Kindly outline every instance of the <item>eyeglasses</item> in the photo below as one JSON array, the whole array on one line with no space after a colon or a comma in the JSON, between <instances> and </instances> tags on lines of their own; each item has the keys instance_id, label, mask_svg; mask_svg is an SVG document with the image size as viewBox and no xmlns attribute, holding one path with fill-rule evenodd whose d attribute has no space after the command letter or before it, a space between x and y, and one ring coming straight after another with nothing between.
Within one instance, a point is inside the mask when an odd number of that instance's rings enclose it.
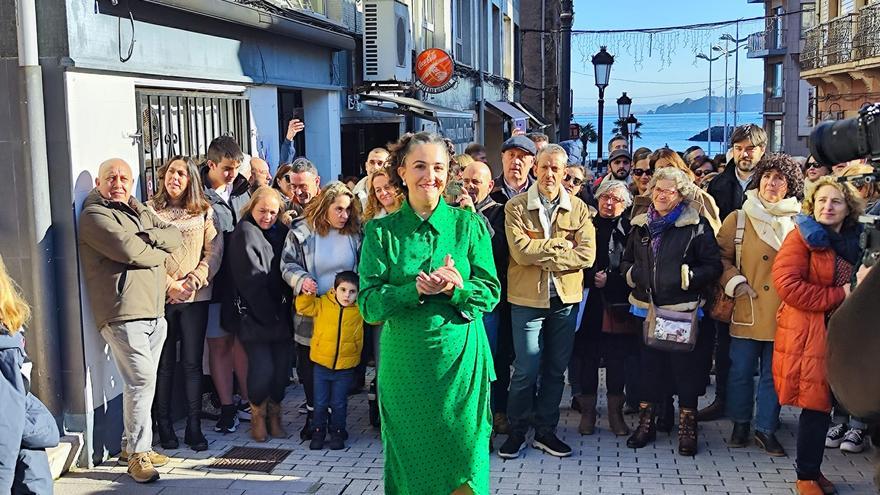
<instances>
[{"instance_id":1,"label":"eyeglasses","mask_svg":"<svg viewBox=\"0 0 880 495\"><path fill-rule=\"evenodd\" d=\"M652 176L654 172L650 169L635 169L631 171L631 174L637 177L642 177L640 176L645 175Z\"/></svg>"},{"instance_id":2,"label":"eyeglasses","mask_svg":"<svg viewBox=\"0 0 880 495\"><path fill-rule=\"evenodd\" d=\"M570 175L565 175L563 179L563 181L568 182L575 186L580 186L584 183L584 179L577 178Z\"/></svg>"},{"instance_id":3,"label":"eyeglasses","mask_svg":"<svg viewBox=\"0 0 880 495\"><path fill-rule=\"evenodd\" d=\"M678 194L677 190L662 189L658 188L655 187L653 190L653 194L657 195L658 197L661 196L674 196Z\"/></svg>"},{"instance_id":4,"label":"eyeglasses","mask_svg":"<svg viewBox=\"0 0 880 495\"><path fill-rule=\"evenodd\" d=\"M627 200L608 194L603 194L598 197L599 202L611 202L615 204L620 204L625 202Z\"/></svg>"}]
</instances>

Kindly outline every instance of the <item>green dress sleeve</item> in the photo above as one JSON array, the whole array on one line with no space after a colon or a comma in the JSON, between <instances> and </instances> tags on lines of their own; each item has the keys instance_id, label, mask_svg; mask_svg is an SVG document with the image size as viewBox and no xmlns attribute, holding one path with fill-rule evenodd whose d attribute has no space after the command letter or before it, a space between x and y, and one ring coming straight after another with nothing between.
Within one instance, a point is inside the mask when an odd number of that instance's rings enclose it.
<instances>
[{"instance_id":1,"label":"green dress sleeve","mask_svg":"<svg viewBox=\"0 0 880 495\"><path fill-rule=\"evenodd\" d=\"M490 235L487 228L483 222L475 219L470 221L472 233L467 255L470 266L470 277L463 281L463 288L455 289L449 301L458 311L472 320L480 317L484 313L491 312L500 300L500 284L498 280L491 245Z\"/></svg>"},{"instance_id":2,"label":"green dress sleeve","mask_svg":"<svg viewBox=\"0 0 880 495\"><path fill-rule=\"evenodd\" d=\"M383 245L383 230L379 227L378 222L369 222L365 228L365 234L359 263L360 287L358 298L358 303L364 320L371 323L381 322L390 319L394 314L416 306L421 303L417 289L415 279L402 285L393 285L389 283L392 264L388 258L387 246Z\"/></svg>"}]
</instances>

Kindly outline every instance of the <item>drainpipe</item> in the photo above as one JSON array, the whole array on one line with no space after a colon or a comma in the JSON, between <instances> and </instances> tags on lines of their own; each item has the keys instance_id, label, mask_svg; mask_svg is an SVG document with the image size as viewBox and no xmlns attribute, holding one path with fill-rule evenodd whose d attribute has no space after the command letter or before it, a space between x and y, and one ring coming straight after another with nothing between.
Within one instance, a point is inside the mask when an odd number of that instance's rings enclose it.
<instances>
[{"instance_id":1,"label":"drainpipe","mask_svg":"<svg viewBox=\"0 0 880 495\"><path fill-rule=\"evenodd\" d=\"M486 69L483 65L483 51L488 49L488 33L482 33L474 38L478 40L478 55L479 59L478 64L479 90L478 110L479 126L479 143L485 145L486 141L485 132L485 88L483 71ZM475 27L479 34L483 24L483 19L486 14L482 2L476 2L478 11L477 22Z\"/></svg>"},{"instance_id":2,"label":"drainpipe","mask_svg":"<svg viewBox=\"0 0 880 495\"><path fill-rule=\"evenodd\" d=\"M24 203L26 239L28 259L26 275L30 280L33 293L25 295L33 309L33 318L30 327L34 330L27 333L27 350L35 365L30 379L34 390L58 421L63 414L62 388L60 382L60 364L56 314L52 288L54 284L51 266L52 257L51 216L48 170L47 145L41 68L39 64L37 26L34 0L16 0L16 12L19 65L21 69L21 85L22 97L20 103L23 139L23 160L26 181L25 191L30 197L30 201Z\"/></svg>"}]
</instances>

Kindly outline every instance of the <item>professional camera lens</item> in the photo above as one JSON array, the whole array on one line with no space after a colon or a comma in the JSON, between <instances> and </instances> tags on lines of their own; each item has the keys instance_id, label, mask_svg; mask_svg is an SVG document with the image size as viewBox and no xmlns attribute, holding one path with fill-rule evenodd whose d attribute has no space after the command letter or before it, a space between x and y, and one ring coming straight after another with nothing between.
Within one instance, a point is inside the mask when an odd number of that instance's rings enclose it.
<instances>
[{"instance_id":1,"label":"professional camera lens","mask_svg":"<svg viewBox=\"0 0 880 495\"><path fill-rule=\"evenodd\" d=\"M864 147L865 134L859 131L863 121L861 117L821 123L812 132L810 138L810 150L817 162L830 168L835 165L847 162L854 159L863 158L866 154Z\"/></svg>"}]
</instances>

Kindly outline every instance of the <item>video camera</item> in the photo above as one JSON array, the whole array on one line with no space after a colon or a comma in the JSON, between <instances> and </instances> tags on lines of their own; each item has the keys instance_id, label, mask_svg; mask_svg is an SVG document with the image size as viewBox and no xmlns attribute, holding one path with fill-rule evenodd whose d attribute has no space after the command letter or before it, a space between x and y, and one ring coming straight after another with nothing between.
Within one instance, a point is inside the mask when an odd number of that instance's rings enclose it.
<instances>
[{"instance_id":1,"label":"video camera","mask_svg":"<svg viewBox=\"0 0 880 495\"><path fill-rule=\"evenodd\" d=\"M817 162L830 168L837 164L844 163L854 159L867 158L869 164L875 169L872 173L839 178L840 182L870 183L880 181L880 102L861 107L858 117L842 120L825 122L815 127L810 136L810 151ZM880 261L880 215L862 215L858 220L866 226L860 241L864 254L863 263L870 267Z\"/></svg>"}]
</instances>

